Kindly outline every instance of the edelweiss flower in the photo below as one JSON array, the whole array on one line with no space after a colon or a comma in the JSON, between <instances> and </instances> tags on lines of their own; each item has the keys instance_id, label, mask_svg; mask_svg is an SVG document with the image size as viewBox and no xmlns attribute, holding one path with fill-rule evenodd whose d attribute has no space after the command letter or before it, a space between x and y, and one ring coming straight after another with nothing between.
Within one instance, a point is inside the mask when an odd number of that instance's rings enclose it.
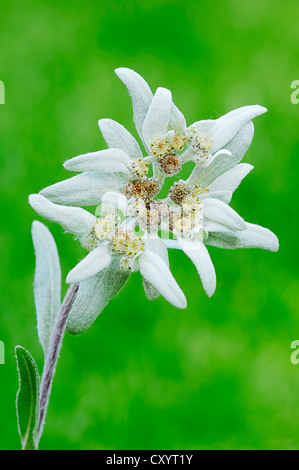
<instances>
[{"instance_id":1,"label":"edelweiss flower","mask_svg":"<svg viewBox=\"0 0 299 470\"><path fill-rule=\"evenodd\" d=\"M181 249L194 263L200 276L206 293L210 296L214 293L216 285L215 271L206 246L211 245L230 249L255 247L275 251L279 248L277 237L267 229L245 222L229 205L233 193L247 174L254 168L250 164L240 163L250 145L254 134L253 118L264 113L266 109L260 106L246 106L233 111L215 120L198 121L187 127L185 117L173 103L171 92L164 88L158 88L154 95L142 77L132 70L121 68L115 71L127 87L132 99L134 123L146 150L145 158L134 137L120 124L110 119L101 119L98 124L109 149L78 156L64 163L66 170L83 172L77 176L53 185L30 197L30 204L40 215L56 222L78 237L82 245L91 252L68 274L67 282L80 284L79 292L69 318L69 331L76 334L87 328L114 295L123 287L131 272L141 271L146 294L149 299L154 299L161 294L171 303L180 308L186 307L185 297L170 272L167 248ZM165 199L158 199L166 177L179 174L182 165L190 160L194 162L194 169L186 180L179 179L174 183ZM82 209L74 206L100 204L101 216L97 217Z\"/></svg>"},{"instance_id":2,"label":"edelweiss flower","mask_svg":"<svg viewBox=\"0 0 299 470\"><path fill-rule=\"evenodd\" d=\"M55 203L74 206L98 204L101 196L105 191L123 191L127 183L134 178L143 178L147 176L150 164L152 164L154 177L162 183L164 177L173 175L179 172L183 163L194 159L197 164L189 181L206 186L206 180L214 179L235 166L243 157L253 138L254 129L251 119L267 111L262 106L248 106L235 110L216 120L198 121L187 128L184 116L172 102L171 91L159 87L154 96L142 77L132 70L122 68L115 71L127 86L132 97L135 124L149 155L143 158L141 149L133 136L120 124L110 119L100 119L99 126L109 149L79 156L66 161L64 165L66 169L83 173L43 189L40 193ZM199 158L199 152L209 152L209 157ZM230 191L224 185L219 190Z\"/></svg>"},{"instance_id":3,"label":"edelweiss flower","mask_svg":"<svg viewBox=\"0 0 299 470\"><path fill-rule=\"evenodd\" d=\"M117 211L120 206L126 213L126 197L108 192L103 199L103 206L104 216L97 218L82 208L57 205L40 195L31 195L29 201L34 210L43 217L60 224L64 229L78 237L83 247L91 251L67 276L67 283L77 283L93 276L105 269L114 261L118 262L118 271L123 271L135 272L139 270L145 280L171 303L178 308L186 308L185 296L177 284L169 268L167 250L158 236L153 237L146 233L142 236L137 235L134 230L137 222L130 218L126 218L121 223ZM117 198L114 196L119 196L122 202L116 204Z\"/></svg>"}]
</instances>

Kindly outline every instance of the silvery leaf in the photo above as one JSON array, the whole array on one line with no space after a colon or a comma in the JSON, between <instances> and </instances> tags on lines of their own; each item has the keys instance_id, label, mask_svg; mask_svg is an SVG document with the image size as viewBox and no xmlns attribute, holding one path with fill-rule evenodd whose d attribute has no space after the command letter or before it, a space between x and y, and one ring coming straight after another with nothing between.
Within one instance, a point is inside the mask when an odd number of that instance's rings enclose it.
<instances>
[{"instance_id":1,"label":"silvery leaf","mask_svg":"<svg viewBox=\"0 0 299 470\"><path fill-rule=\"evenodd\" d=\"M178 285L167 265L160 256L149 250L145 249L138 259L139 268L141 274L154 288L158 290L163 297L170 303L176 307L183 309L187 307L186 297Z\"/></svg>"},{"instance_id":2,"label":"silvery leaf","mask_svg":"<svg viewBox=\"0 0 299 470\"><path fill-rule=\"evenodd\" d=\"M85 172L47 187L40 191L40 194L56 204L75 206L81 206L98 205L100 202L102 194L107 191L118 191L123 187L121 175L117 173Z\"/></svg>"},{"instance_id":3,"label":"silvery leaf","mask_svg":"<svg viewBox=\"0 0 299 470\"><path fill-rule=\"evenodd\" d=\"M216 275L214 267L207 249L201 241L180 238L178 242L181 248L185 253L189 257L196 267L199 275L202 281L204 289L210 298L214 293L216 288Z\"/></svg>"},{"instance_id":4,"label":"silvery leaf","mask_svg":"<svg viewBox=\"0 0 299 470\"><path fill-rule=\"evenodd\" d=\"M266 228L255 224L246 223L246 230L236 232L234 231L221 231L209 232L209 236L206 244L226 249L251 248L258 248L274 252L278 251L279 245L279 241L275 234Z\"/></svg>"},{"instance_id":5,"label":"silvery leaf","mask_svg":"<svg viewBox=\"0 0 299 470\"><path fill-rule=\"evenodd\" d=\"M251 120L249 123L245 124L232 140L226 144L226 146L222 153L219 153L217 157L207 166L203 168L196 166L188 179L189 184L197 183L208 187L216 178L235 166L241 161L251 144L254 133L254 126ZM230 155L225 153L225 149L229 151Z\"/></svg>"},{"instance_id":6,"label":"silvery leaf","mask_svg":"<svg viewBox=\"0 0 299 470\"><path fill-rule=\"evenodd\" d=\"M232 168L224 173L218 177L210 184L209 189L210 190L216 191L225 189L233 192L236 190L244 178L251 172L254 167L251 165L245 163L241 163Z\"/></svg>"},{"instance_id":7,"label":"silvery leaf","mask_svg":"<svg viewBox=\"0 0 299 470\"><path fill-rule=\"evenodd\" d=\"M130 174L130 166L131 160L128 154L122 150L113 148L103 150L77 156L68 160L63 164L64 168L70 171L79 172L87 172L91 171L109 173L115 173L120 172Z\"/></svg>"},{"instance_id":8,"label":"silvery leaf","mask_svg":"<svg viewBox=\"0 0 299 470\"><path fill-rule=\"evenodd\" d=\"M79 290L70 312L67 324L67 332L73 335L77 335L87 330L93 323L113 297L124 287L129 278L129 273L118 270L117 267L116 262L112 262L110 266L96 275L89 278L79 283Z\"/></svg>"},{"instance_id":9,"label":"silvery leaf","mask_svg":"<svg viewBox=\"0 0 299 470\"><path fill-rule=\"evenodd\" d=\"M31 206L38 214L47 219L59 224L68 232L80 236L85 236L90 233L95 223L96 219L91 213L81 208L77 207L66 206L55 204L50 201L41 195L37 194L33 194L29 196L29 202Z\"/></svg>"},{"instance_id":10,"label":"silvery leaf","mask_svg":"<svg viewBox=\"0 0 299 470\"><path fill-rule=\"evenodd\" d=\"M173 129L179 132L183 135L185 135L186 131L186 121L184 116L180 110L172 103L170 118L169 125L169 129Z\"/></svg>"},{"instance_id":11,"label":"silvery leaf","mask_svg":"<svg viewBox=\"0 0 299 470\"><path fill-rule=\"evenodd\" d=\"M47 227L38 221L34 221L32 225L32 237L35 250L36 264L34 282L34 295L37 319L37 325L39 340L43 348L45 355L47 353L55 321L60 309L61 303L61 271L59 257L54 239Z\"/></svg>"},{"instance_id":12,"label":"silvery leaf","mask_svg":"<svg viewBox=\"0 0 299 470\"><path fill-rule=\"evenodd\" d=\"M150 238L146 240L145 239L146 247L148 250L152 251L161 257L167 265L168 267L169 265L169 260L168 253L167 249L165 245L159 237L155 238L157 239ZM146 279L143 276L143 284L146 296L149 300L154 300L160 296L161 295L159 291Z\"/></svg>"},{"instance_id":13,"label":"silvery leaf","mask_svg":"<svg viewBox=\"0 0 299 470\"><path fill-rule=\"evenodd\" d=\"M39 412L39 383L40 383L38 371L35 361L27 350L21 346L17 346L15 349L19 379L19 388L17 393L16 406L19 433L21 440L23 450L35 450L37 446L37 432Z\"/></svg>"},{"instance_id":14,"label":"silvery leaf","mask_svg":"<svg viewBox=\"0 0 299 470\"><path fill-rule=\"evenodd\" d=\"M123 83L124 83L128 90L132 100L133 110L133 116L135 125L138 133L142 138L142 128L144 120L153 98L153 95L147 83L139 74L132 70L127 68L119 68L114 71Z\"/></svg>"},{"instance_id":15,"label":"silvery leaf","mask_svg":"<svg viewBox=\"0 0 299 470\"><path fill-rule=\"evenodd\" d=\"M149 151L151 150L150 144L154 139L158 137L162 137L166 134L169 122L171 110L172 102L171 92L164 88L158 88L155 94L147 113L142 127L143 139L146 146Z\"/></svg>"},{"instance_id":16,"label":"silvery leaf","mask_svg":"<svg viewBox=\"0 0 299 470\"><path fill-rule=\"evenodd\" d=\"M225 226L233 230L243 230L246 228L246 224L244 220L229 206L220 200L211 198L207 198L202 201L203 209L204 216L210 220L216 222Z\"/></svg>"},{"instance_id":17,"label":"silvery leaf","mask_svg":"<svg viewBox=\"0 0 299 470\"><path fill-rule=\"evenodd\" d=\"M107 245L101 245L96 248L92 251L69 272L66 281L67 283L74 284L86 279L98 273L104 269L110 264L111 258L110 250L108 249Z\"/></svg>"},{"instance_id":18,"label":"silvery leaf","mask_svg":"<svg viewBox=\"0 0 299 470\"><path fill-rule=\"evenodd\" d=\"M120 149L127 153L131 158L142 158L142 153L138 143L135 139L122 125L115 121L111 119L100 119L98 122L99 127L106 142L109 148L115 148Z\"/></svg>"}]
</instances>

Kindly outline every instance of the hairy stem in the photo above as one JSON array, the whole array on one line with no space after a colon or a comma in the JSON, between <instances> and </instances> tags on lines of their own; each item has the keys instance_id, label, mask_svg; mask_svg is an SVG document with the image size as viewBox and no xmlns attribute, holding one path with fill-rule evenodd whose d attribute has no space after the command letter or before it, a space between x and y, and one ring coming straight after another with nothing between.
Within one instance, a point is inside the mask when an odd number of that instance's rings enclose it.
<instances>
[{"instance_id":1,"label":"hairy stem","mask_svg":"<svg viewBox=\"0 0 299 470\"><path fill-rule=\"evenodd\" d=\"M40 403L39 420L37 436L37 442L39 442L42 434L51 391L52 384L55 371L60 352L65 331L66 323L69 313L79 287L78 284L73 284L68 290L63 301L60 312L58 315L53 331L49 347L45 360L40 389Z\"/></svg>"}]
</instances>

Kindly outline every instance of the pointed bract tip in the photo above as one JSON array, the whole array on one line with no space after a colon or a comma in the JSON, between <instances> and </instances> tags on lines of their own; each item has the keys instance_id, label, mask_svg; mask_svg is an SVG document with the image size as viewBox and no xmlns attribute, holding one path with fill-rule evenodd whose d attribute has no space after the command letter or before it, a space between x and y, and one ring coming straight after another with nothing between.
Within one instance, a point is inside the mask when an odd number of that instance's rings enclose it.
<instances>
[{"instance_id":1,"label":"pointed bract tip","mask_svg":"<svg viewBox=\"0 0 299 470\"><path fill-rule=\"evenodd\" d=\"M35 203L36 203L42 199L43 199L43 196L36 194L30 194L28 200L30 205L34 210Z\"/></svg>"},{"instance_id":2,"label":"pointed bract tip","mask_svg":"<svg viewBox=\"0 0 299 470\"><path fill-rule=\"evenodd\" d=\"M269 111L268 110L266 107L256 104L257 105L249 105L249 107L253 108L257 108L258 110L257 114L256 115L256 116L264 114Z\"/></svg>"},{"instance_id":3,"label":"pointed bract tip","mask_svg":"<svg viewBox=\"0 0 299 470\"><path fill-rule=\"evenodd\" d=\"M187 307L187 301L185 297L183 301L183 298L181 303L179 304L181 305L176 306L180 309L186 309Z\"/></svg>"},{"instance_id":4,"label":"pointed bract tip","mask_svg":"<svg viewBox=\"0 0 299 470\"><path fill-rule=\"evenodd\" d=\"M280 246L278 238L274 233L273 236L274 234L273 241L273 247L272 251L274 252L278 252L279 248L279 244Z\"/></svg>"},{"instance_id":5,"label":"pointed bract tip","mask_svg":"<svg viewBox=\"0 0 299 470\"><path fill-rule=\"evenodd\" d=\"M262 106L259 105L261 109L261 114L267 113L268 111L268 109L266 107Z\"/></svg>"},{"instance_id":6,"label":"pointed bract tip","mask_svg":"<svg viewBox=\"0 0 299 470\"><path fill-rule=\"evenodd\" d=\"M46 228L46 226L41 222L37 220L34 220L32 223L31 230L32 232L39 229L40 228Z\"/></svg>"},{"instance_id":7,"label":"pointed bract tip","mask_svg":"<svg viewBox=\"0 0 299 470\"><path fill-rule=\"evenodd\" d=\"M114 70L114 71L116 75L120 78L119 76L124 72L126 73L127 72L138 75L135 71L129 68L125 67L119 67Z\"/></svg>"},{"instance_id":8,"label":"pointed bract tip","mask_svg":"<svg viewBox=\"0 0 299 470\"><path fill-rule=\"evenodd\" d=\"M216 288L216 284L215 287L211 290L206 290L206 293L209 298L210 298L214 295Z\"/></svg>"},{"instance_id":9,"label":"pointed bract tip","mask_svg":"<svg viewBox=\"0 0 299 470\"><path fill-rule=\"evenodd\" d=\"M74 280L73 282L72 276L72 272L70 271L67 276L66 279L66 283L69 284L74 284L75 282Z\"/></svg>"},{"instance_id":10,"label":"pointed bract tip","mask_svg":"<svg viewBox=\"0 0 299 470\"><path fill-rule=\"evenodd\" d=\"M168 95L172 96L172 94L170 90L164 87L158 87L156 90L155 95L158 94L170 94Z\"/></svg>"}]
</instances>

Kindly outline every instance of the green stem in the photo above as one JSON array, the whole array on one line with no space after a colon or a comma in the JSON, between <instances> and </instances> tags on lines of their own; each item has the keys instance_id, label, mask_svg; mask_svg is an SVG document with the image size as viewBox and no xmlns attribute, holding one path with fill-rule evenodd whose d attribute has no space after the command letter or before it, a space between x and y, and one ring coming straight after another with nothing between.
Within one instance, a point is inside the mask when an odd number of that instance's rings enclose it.
<instances>
[{"instance_id":1,"label":"green stem","mask_svg":"<svg viewBox=\"0 0 299 470\"><path fill-rule=\"evenodd\" d=\"M46 357L41 381L40 392L39 420L37 436L37 447L43 432L43 429L49 401L52 385L54 375L61 348L66 326L67 319L76 295L79 287L78 284L73 284L68 290L66 294L56 321L53 331L48 351Z\"/></svg>"}]
</instances>

